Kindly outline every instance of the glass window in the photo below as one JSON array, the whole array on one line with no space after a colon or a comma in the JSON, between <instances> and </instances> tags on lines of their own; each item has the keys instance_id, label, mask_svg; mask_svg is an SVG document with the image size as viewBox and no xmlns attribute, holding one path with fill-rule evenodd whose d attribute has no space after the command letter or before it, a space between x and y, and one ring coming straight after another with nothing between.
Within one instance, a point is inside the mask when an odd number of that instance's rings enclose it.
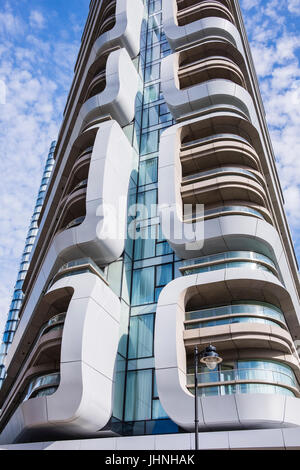
<instances>
[{"instance_id":1,"label":"glass window","mask_svg":"<svg viewBox=\"0 0 300 470\"><path fill-rule=\"evenodd\" d=\"M148 219L156 216L156 212L157 208L156 206L157 200L157 190L149 190L151 191L146 191L138 194L137 202L139 206L140 205L144 206L144 208L143 213L139 213L139 218L144 219ZM140 209L139 212L141 212Z\"/></svg>"},{"instance_id":2,"label":"glass window","mask_svg":"<svg viewBox=\"0 0 300 470\"><path fill-rule=\"evenodd\" d=\"M133 359L144 358L153 356L153 345L154 323L154 314L149 315L135 316L130 319L130 332L129 347L129 351L128 355L129 359Z\"/></svg>"},{"instance_id":3,"label":"glass window","mask_svg":"<svg viewBox=\"0 0 300 470\"><path fill-rule=\"evenodd\" d=\"M161 4L162 0L155 0L149 4L149 15L150 15L156 12L161 10L162 6Z\"/></svg>"},{"instance_id":4,"label":"glass window","mask_svg":"<svg viewBox=\"0 0 300 470\"><path fill-rule=\"evenodd\" d=\"M152 106L143 110L143 122L142 127L145 128L157 125L159 122L159 106Z\"/></svg>"},{"instance_id":5,"label":"glass window","mask_svg":"<svg viewBox=\"0 0 300 470\"><path fill-rule=\"evenodd\" d=\"M158 84L153 84L155 85L151 85L145 88L144 93L144 103L147 104L151 102L154 102L160 99L160 85Z\"/></svg>"},{"instance_id":6,"label":"glass window","mask_svg":"<svg viewBox=\"0 0 300 470\"><path fill-rule=\"evenodd\" d=\"M169 42L166 42L161 44L161 53L162 57L164 57L170 54L171 52L170 47L168 43Z\"/></svg>"},{"instance_id":7,"label":"glass window","mask_svg":"<svg viewBox=\"0 0 300 470\"><path fill-rule=\"evenodd\" d=\"M155 273L153 265L152 267L135 270L133 274L132 299L132 304L133 306L145 304L149 303L153 303L154 299L154 277Z\"/></svg>"},{"instance_id":8,"label":"glass window","mask_svg":"<svg viewBox=\"0 0 300 470\"><path fill-rule=\"evenodd\" d=\"M177 433L178 431L178 427L174 422L169 419L164 419L160 420L152 421L147 421L146 424L146 433L149 434L170 434Z\"/></svg>"},{"instance_id":9,"label":"glass window","mask_svg":"<svg viewBox=\"0 0 300 470\"><path fill-rule=\"evenodd\" d=\"M154 399L152 405L152 419L159 419L168 418L168 416L163 408L159 399Z\"/></svg>"},{"instance_id":10,"label":"glass window","mask_svg":"<svg viewBox=\"0 0 300 470\"><path fill-rule=\"evenodd\" d=\"M124 393L125 381L126 361L118 353L117 357L116 378L114 392L114 397L113 416L121 420L122 420L123 413Z\"/></svg>"},{"instance_id":11,"label":"glass window","mask_svg":"<svg viewBox=\"0 0 300 470\"><path fill-rule=\"evenodd\" d=\"M135 260L142 259L150 258L155 256L155 226L148 226L140 229L141 238L137 238L135 241L135 249L134 247L135 255Z\"/></svg>"},{"instance_id":12,"label":"glass window","mask_svg":"<svg viewBox=\"0 0 300 470\"><path fill-rule=\"evenodd\" d=\"M162 36L160 28L156 28L147 33L147 47L149 48L153 45L159 43L161 40Z\"/></svg>"},{"instance_id":13,"label":"glass window","mask_svg":"<svg viewBox=\"0 0 300 470\"><path fill-rule=\"evenodd\" d=\"M126 395L125 412L125 421L132 421L147 420L151 419L152 391L152 371L150 368L149 370L129 371L127 375Z\"/></svg>"},{"instance_id":14,"label":"glass window","mask_svg":"<svg viewBox=\"0 0 300 470\"><path fill-rule=\"evenodd\" d=\"M159 287L167 285L173 278L173 268L172 264L165 264L156 267L156 287Z\"/></svg>"},{"instance_id":15,"label":"glass window","mask_svg":"<svg viewBox=\"0 0 300 470\"><path fill-rule=\"evenodd\" d=\"M153 132L146 133L142 135L141 142L141 147L140 152L141 150L141 155L145 155L151 153L157 152L158 150L158 146L159 132L157 131L151 131Z\"/></svg>"},{"instance_id":16,"label":"glass window","mask_svg":"<svg viewBox=\"0 0 300 470\"><path fill-rule=\"evenodd\" d=\"M152 48L147 49L146 56L146 61L147 63L152 62L156 60L160 59L160 45L157 45Z\"/></svg>"},{"instance_id":17,"label":"glass window","mask_svg":"<svg viewBox=\"0 0 300 470\"><path fill-rule=\"evenodd\" d=\"M157 64L152 64L146 67L145 70L145 82L149 82L157 80L160 78L160 63L155 63Z\"/></svg>"},{"instance_id":18,"label":"glass window","mask_svg":"<svg viewBox=\"0 0 300 470\"><path fill-rule=\"evenodd\" d=\"M171 254L173 251L168 242L161 242L163 243L158 243L156 246L156 256L161 256L169 254Z\"/></svg>"},{"instance_id":19,"label":"glass window","mask_svg":"<svg viewBox=\"0 0 300 470\"><path fill-rule=\"evenodd\" d=\"M141 162L140 164L139 175L139 185L141 186L149 184L156 183L157 181L157 158L153 158L153 159L146 160Z\"/></svg>"}]
</instances>

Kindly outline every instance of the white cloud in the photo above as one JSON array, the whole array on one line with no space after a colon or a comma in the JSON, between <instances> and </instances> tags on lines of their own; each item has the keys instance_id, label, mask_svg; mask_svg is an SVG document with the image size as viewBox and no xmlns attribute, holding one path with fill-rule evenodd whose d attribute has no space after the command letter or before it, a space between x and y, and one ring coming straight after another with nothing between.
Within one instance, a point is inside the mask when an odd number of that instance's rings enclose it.
<instances>
[{"instance_id":1,"label":"white cloud","mask_svg":"<svg viewBox=\"0 0 300 470\"><path fill-rule=\"evenodd\" d=\"M45 23L46 23L45 19L42 13L36 10L34 10L30 12L29 21L31 27L41 29L45 27Z\"/></svg>"},{"instance_id":2,"label":"white cloud","mask_svg":"<svg viewBox=\"0 0 300 470\"><path fill-rule=\"evenodd\" d=\"M10 11L6 6L0 16L0 84L5 84L6 104L0 104L0 191L1 211L0 234L0 333L5 322L18 270L19 262L23 249L41 178L44 165L51 141L57 137L59 127L61 123L63 107L65 103L69 86L73 77L73 67L80 42L70 41L69 37L63 40L59 35L47 36L47 30L39 37L40 29L46 24L43 17L38 11L31 11L29 24L24 23L22 19Z\"/></svg>"},{"instance_id":3,"label":"white cloud","mask_svg":"<svg viewBox=\"0 0 300 470\"><path fill-rule=\"evenodd\" d=\"M300 232L300 188L299 184L300 166L300 68L299 57L300 39L298 35L291 30L291 24L287 15L287 10L295 14L300 14L300 0L289 1L285 0L275 0L268 2L256 2L257 11L253 7L252 2L244 0L241 5L247 10L251 8L250 19L245 21L250 36L251 48L253 53L255 66L260 79L260 85L276 159L285 200L285 207L297 246L300 246L296 238Z\"/></svg>"},{"instance_id":4,"label":"white cloud","mask_svg":"<svg viewBox=\"0 0 300 470\"><path fill-rule=\"evenodd\" d=\"M292 13L299 15L300 15L300 0L289 0L288 3L288 10Z\"/></svg>"}]
</instances>

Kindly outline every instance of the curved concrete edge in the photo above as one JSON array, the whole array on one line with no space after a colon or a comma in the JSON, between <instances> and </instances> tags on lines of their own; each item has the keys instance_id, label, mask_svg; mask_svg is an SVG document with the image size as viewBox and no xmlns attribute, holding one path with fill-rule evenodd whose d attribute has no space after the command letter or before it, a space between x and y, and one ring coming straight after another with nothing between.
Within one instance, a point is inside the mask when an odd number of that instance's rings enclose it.
<instances>
[{"instance_id":1,"label":"curved concrete edge","mask_svg":"<svg viewBox=\"0 0 300 470\"><path fill-rule=\"evenodd\" d=\"M190 258L195 256L195 250L200 251L203 247L203 241L207 244L210 232L207 228L212 221L202 221L191 224L183 222L182 203L181 187L182 179L182 168L180 160L181 132L184 127L199 121L196 119L172 126L162 133L160 142L159 153L158 180L158 196L159 212L161 223L162 231L170 244L178 256L185 259ZM170 220L172 220L174 226L178 227L178 232L172 234L169 228ZM200 213L201 211L201 205L199 204ZM251 216L246 219L253 219ZM217 234L213 237L217 239Z\"/></svg>"},{"instance_id":2,"label":"curved concrete edge","mask_svg":"<svg viewBox=\"0 0 300 470\"><path fill-rule=\"evenodd\" d=\"M140 36L143 18L144 16L144 7L141 0L116 0L116 22L113 28L99 37L95 42L92 49L88 63L88 67L103 54L108 50L118 47L126 48L131 58L135 58L138 54L140 50Z\"/></svg>"},{"instance_id":3,"label":"curved concrete edge","mask_svg":"<svg viewBox=\"0 0 300 470\"><path fill-rule=\"evenodd\" d=\"M188 276L176 279L167 285L162 291L159 298L156 315L155 336L155 365L158 393L163 407L170 418L184 429L191 431L194 427L194 397L186 387L186 353L183 337L185 313L185 307L188 289L192 289L193 294L207 288L214 290L214 286L223 285L225 290L230 285L243 281L256 290L258 285L271 290L286 304L290 303L290 309L292 302L288 292L273 275L265 272L256 273L240 268L210 272ZM215 397L203 397L199 398L200 429L212 428L217 429L230 429L245 427L249 428L254 427L270 428L281 426L291 426L300 425L300 400L296 398L266 394L247 394Z\"/></svg>"},{"instance_id":4,"label":"curved concrete edge","mask_svg":"<svg viewBox=\"0 0 300 470\"><path fill-rule=\"evenodd\" d=\"M235 25L228 20L216 17L211 17L202 19L183 26L178 26L177 17L177 4L176 0L164 1L162 6L163 26L167 39L173 51L211 36L218 37L222 37L231 41L244 56L245 54L240 35Z\"/></svg>"},{"instance_id":5,"label":"curved concrete edge","mask_svg":"<svg viewBox=\"0 0 300 470\"><path fill-rule=\"evenodd\" d=\"M277 262L282 277L286 287L289 291L293 300L293 314L285 306L285 312L287 319L295 332L295 337L300 338L300 313L297 289L280 236L275 228L266 221L245 215L228 215L190 224L184 223L182 219L182 200L180 191L182 176L179 156L180 142L180 133L183 127L201 120L195 119L168 128L161 136L159 152L158 183L158 200L160 221L163 233L178 257L186 259L202 256L210 253L209 248L212 244L215 251L242 250L247 249L255 251L258 244L266 249L265 254ZM175 234L169 233L170 221L178 230ZM242 119L237 119L237 123L248 122ZM208 125L205 116L203 126ZM237 239L241 241L237 247ZM230 117L230 113L223 116Z\"/></svg>"},{"instance_id":6,"label":"curved concrete edge","mask_svg":"<svg viewBox=\"0 0 300 470\"><path fill-rule=\"evenodd\" d=\"M0 443L12 443L18 441L19 436L26 440L26 434L56 432L62 435L91 435L105 427L111 417L114 373L119 337L119 326L121 305L120 301L110 288L95 275L87 273L61 279L54 284L47 295L60 297L72 289L73 293L67 312L63 333L61 352L61 363L60 367L61 379L60 384L56 392L51 396L35 398L22 403L11 418L0 436Z\"/></svg>"},{"instance_id":7,"label":"curved concrete edge","mask_svg":"<svg viewBox=\"0 0 300 470\"><path fill-rule=\"evenodd\" d=\"M259 128L257 115L251 95L245 88L229 80L223 79L213 79L203 83L181 90L178 83L179 53L175 53L166 57L162 60L161 71L161 81L162 91L169 109L175 119L185 117L187 118L199 111L210 108L213 106L227 105L236 108L246 115L255 127Z\"/></svg>"},{"instance_id":8,"label":"curved concrete edge","mask_svg":"<svg viewBox=\"0 0 300 470\"><path fill-rule=\"evenodd\" d=\"M88 99L81 107L76 123L75 128L77 128L79 133L81 129L86 127L92 120L102 118L106 116L110 116L119 123L121 127L125 126L133 120L135 112L135 99L139 89L139 76L126 49L125 48L114 51L109 54L106 65L106 86L103 92Z\"/></svg>"},{"instance_id":9,"label":"curved concrete edge","mask_svg":"<svg viewBox=\"0 0 300 470\"><path fill-rule=\"evenodd\" d=\"M70 250L74 251L77 249L79 255L91 257L101 265L107 265L120 257L124 249L126 233L127 207L127 198L133 161L133 155L134 151L124 133L116 121L108 121L99 125L93 148L89 172L86 200L86 217L81 225L61 232L54 239L53 248L56 252L55 256L65 260L69 257L64 255ZM44 264L45 275L49 275L49 270ZM122 148L122 155L119 154Z\"/></svg>"},{"instance_id":10,"label":"curved concrete edge","mask_svg":"<svg viewBox=\"0 0 300 470\"><path fill-rule=\"evenodd\" d=\"M108 121L96 126L97 131L92 154L88 180L86 210L86 218L81 225L58 233L54 238L37 277L29 298L24 310L12 344L6 359L6 367L8 368L18 345L29 323L33 312L44 290L49 277L54 274L62 264L76 258L89 257L104 265L111 263L120 257L124 249L126 232L127 204L128 187L130 182L130 175L133 163L133 157L134 151L118 123L114 121ZM120 158L120 149L122 149L122 158Z\"/></svg>"}]
</instances>

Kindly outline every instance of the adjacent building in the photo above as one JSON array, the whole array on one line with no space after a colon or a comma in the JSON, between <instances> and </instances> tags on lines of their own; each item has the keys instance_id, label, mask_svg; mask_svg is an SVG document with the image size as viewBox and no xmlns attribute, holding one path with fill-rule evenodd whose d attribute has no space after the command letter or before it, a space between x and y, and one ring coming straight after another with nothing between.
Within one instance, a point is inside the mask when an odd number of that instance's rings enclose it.
<instances>
[{"instance_id":1,"label":"adjacent building","mask_svg":"<svg viewBox=\"0 0 300 470\"><path fill-rule=\"evenodd\" d=\"M53 158L56 142L52 141L46 161L38 194L36 202L26 238L24 250L22 254L19 270L11 302L0 349L0 389L5 378L6 374L4 365L4 361L18 325L19 314L24 296L22 289L23 283L29 266L31 254L38 231L38 223L39 215L41 211L45 195L52 172L54 164L54 158Z\"/></svg>"},{"instance_id":2,"label":"adjacent building","mask_svg":"<svg viewBox=\"0 0 300 470\"><path fill-rule=\"evenodd\" d=\"M0 444L81 439L105 449L111 439L133 449L136 436L144 436L150 449L167 434L178 449L192 447L190 435L194 427L194 346L201 350L212 343L224 361L213 371L199 365L199 429L215 449L221 447L218 435L254 436L253 448L264 447L264 437L256 439L257 433L267 431L268 447L279 447L278 434L300 432L300 363L295 344L300 338L299 280L298 267L283 205L283 198L259 89L238 0L92 0L54 154L55 166L38 221L39 230L23 285L24 298L18 316L18 325L5 360L6 375L0 394ZM283 446L289 446L287 434Z\"/></svg>"}]
</instances>

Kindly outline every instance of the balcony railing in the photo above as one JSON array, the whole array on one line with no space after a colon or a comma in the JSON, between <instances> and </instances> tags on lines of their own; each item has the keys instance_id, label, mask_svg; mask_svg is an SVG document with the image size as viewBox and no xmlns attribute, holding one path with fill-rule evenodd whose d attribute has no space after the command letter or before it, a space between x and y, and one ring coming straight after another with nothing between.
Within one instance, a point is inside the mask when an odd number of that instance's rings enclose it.
<instances>
[{"instance_id":1,"label":"balcony railing","mask_svg":"<svg viewBox=\"0 0 300 470\"><path fill-rule=\"evenodd\" d=\"M106 86L106 70L102 70L93 78L88 87L85 100L87 100L92 97L103 92Z\"/></svg>"},{"instance_id":2,"label":"balcony railing","mask_svg":"<svg viewBox=\"0 0 300 470\"><path fill-rule=\"evenodd\" d=\"M261 219L266 220L270 223L272 222L269 212L265 208L261 207L261 212L258 210L247 206L237 205L232 205L228 206L222 206L204 210L204 219L215 218L213 217L218 217L224 214L227 215L242 215L246 214L248 215L257 217ZM185 223L197 222L198 221L203 220L203 213L200 214L196 212L192 214L186 214L183 219Z\"/></svg>"},{"instance_id":3,"label":"balcony railing","mask_svg":"<svg viewBox=\"0 0 300 470\"><path fill-rule=\"evenodd\" d=\"M50 332L51 331L59 329L63 329L64 324L66 316L66 313L61 313L53 317L46 323L42 326L39 336L40 337Z\"/></svg>"},{"instance_id":4,"label":"balcony railing","mask_svg":"<svg viewBox=\"0 0 300 470\"><path fill-rule=\"evenodd\" d=\"M286 324L285 318L281 310L274 306L270 304L256 302L258 303L250 303L245 302L238 304L226 305L218 307L194 311L186 312L186 320L189 321L212 318L228 316L229 315L247 315L251 314L257 317L270 318L281 322L282 323Z\"/></svg>"},{"instance_id":5,"label":"balcony railing","mask_svg":"<svg viewBox=\"0 0 300 470\"><path fill-rule=\"evenodd\" d=\"M202 1L195 5L187 7L178 11L177 18L179 26L184 26L188 24L204 18L211 17L217 17L225 19L233 23L235 23L234 17L226 5L216 0L208 0L206 1Z\"/></svg>"},{"instance_id":6,"label":"balcony railing","mask_svg":"<svg viewBox=\"0 0 300 470\"><path fill-rule=\"evenodd\" d=\"M212 177L215 175L220 174L224 175L229 174L240 174L244 176L247 176L261 183L261 181L255 173L249 170L243 168L227 166L221 166L223 167L213 168L213 169L196 173L183 177L182 184L185 185L192 184L199 181L203 179L208 179L208 177Z\"/></svg>"},{"instance_id":7,"label":"balcony railing","mask_svg":"<svg viewBox=\"0 0 300 470\"><path fill-rule=\"evenodd\" d=\"M73 220L66 225L67 226L63 228L63 230L67 230L68 229L73 228L80 225L84 220L85 218L85 216L81 216Z\"/></svg>"},{"instance_id":8,"label":"balcony railing","mask_svg":"<svg viewBox=\"0 0 300 470\"><path fill-rule=\"evenodd\" d=\"M78 189L85 188L86 188L88 183L88 179L85 179L81 181L72 189L71 193L72 193L78 190Z\"/></svg>"},{"instance_id":9,"label":"balcony railing","mask_svg":"<svg viewBox=\"0 0 300 470\"><path fill-rule=\"evenodd\" d=\"M85 273L90 272L97 275L97 276L108 285L104 271L100 268L98 266L91 258L82 258L80 259L74 260L67 263L62 266L51 280L47 286L46 291L50 289L55 282L62 278Z\"/></svg>"},{"instance_id":10,"label":"balcony railing","mask_svg":"<svg viewBox=\"0 0 300 470\"><path fill-rule=\"evenodd\" d=\"M60 381L60 373L56 372L58 373L54 373L36 377L31 381L28 387L26 395L23 401L26 401L32 398L39 396L45 396L52 395L57 389L59 385Z\"/></svg>"},{"instance_id":11,"label":"balcony railing","mask_svg":"<svg viewBox=\"0 0 300 470\"><path fill-rule=\"evenodd\" d=\"M197 376L200 388L205 384L229 385L229 383L252 383L252 382L265 384L278 385L284 385L300 391L299 386L295 378L290 374L270 369L263 369L245 368L241 369L214 371L199 373ZM189 386L194 385L194 374L187 374L187 385Z\"/></svg>"},{"instance_id":12,"label":"balcony railing","mask_svg":"<svg viewBox=\"0 0 300 470\"><path fill-rule=\"evenodd\" d=\"M272 260L265 256L254 252L232 252L222 253L197 259L186 260L182 262L182 266L178 268L183 276L225 269L236 268L243 268L249 270L262 270L267 271L279 278L282 283L284 282Z\"/></svg>"},{"instance_id":13,"label":"balcony railing","mask_svg":"<svg viewBox=\"0 0 300 470\"><path fill-rule=\"evenodd\" d=\"M220 253L190 260L183 261L183 266L179 269L185 270L186 265L187 266L191 267L191 265L204 265L202 264L221 262L225 260L239 259L244 260L248 260L262 262L276 269L275 263L268 257L262 254L254 252L248 251L227 251L229 252Z\"/></svg>"},{"instance_id":14,"label":"balcony railing","mask_svg":"<svg viewBox=\"0 0 300 470\"><path fill-rule=\"evenodd\" d=\"M191 8L189 7L195 6L206 0L177 0L177 6L179 11L180 11L186 8ZM219 3L221 3L229 9L230 9L230 0L216 0Z\"/></svg>"},{"instance_id":15,"label":"balcony railing","mask_svg":"<svg viewBox=\"0 0 300 470\"><path fill-rule=\"evenodd\" d=\"M222 79L229 80L247 89L246 81L245 81L243 73L237 64L230 59L220 56L213 56L208 58L200 59L179 67L178 76L180 85L180 89L184 89L193 86L215 79Z\"/></svg>"}]
</instances>

